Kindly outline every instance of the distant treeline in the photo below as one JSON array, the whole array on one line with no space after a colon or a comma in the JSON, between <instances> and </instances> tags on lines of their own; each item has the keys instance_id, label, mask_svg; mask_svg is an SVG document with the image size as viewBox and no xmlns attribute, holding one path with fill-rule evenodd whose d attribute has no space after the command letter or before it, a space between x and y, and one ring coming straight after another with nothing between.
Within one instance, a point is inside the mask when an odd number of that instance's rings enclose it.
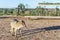
<instances>
[{"instance_id":1,"label":"distant treeline","mask_svg":"<svg viewBox=\"0 0 60 40\"><path fill-rule=\"evenodd\" d=\"M11 16L15 15L19 16L17 15L26 16L60 16L60 9L58 8L42 8L41 6L37 6L37 7L33 9L34 8L25 8L27 7L23 4L19 4L17 8L0 8L0 15L13 15Z\"/></svg>"}]
</instances>

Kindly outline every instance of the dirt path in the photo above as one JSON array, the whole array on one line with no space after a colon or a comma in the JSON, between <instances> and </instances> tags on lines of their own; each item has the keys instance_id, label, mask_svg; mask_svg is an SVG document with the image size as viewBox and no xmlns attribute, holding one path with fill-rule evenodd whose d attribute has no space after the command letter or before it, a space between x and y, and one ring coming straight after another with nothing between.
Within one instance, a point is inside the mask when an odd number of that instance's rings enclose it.
<instances>
[{"instance_id":1,"label":"dirt path","mask_svg":"<svg viewBox=\"0 0 60 40\"><path fill-rule=\"evenodd\" d=\"M19 37L18 40L21 40L19 39L24 40L60 40L60 20L56 20L55 19L53 20L52 20L48 19L50 20L45 19L42 19L38 20L25 20L27 27L27 29L25 28L22 29L23 31L22 30L23 36L24 37ZM9 33L10 27L10 20L14 18L0 18L0 40L16 40L16 38ZM25 30L26 30L28 31L24 31ZM18 19L20 19L19 17Z\"/></svg>"}]
</instances>

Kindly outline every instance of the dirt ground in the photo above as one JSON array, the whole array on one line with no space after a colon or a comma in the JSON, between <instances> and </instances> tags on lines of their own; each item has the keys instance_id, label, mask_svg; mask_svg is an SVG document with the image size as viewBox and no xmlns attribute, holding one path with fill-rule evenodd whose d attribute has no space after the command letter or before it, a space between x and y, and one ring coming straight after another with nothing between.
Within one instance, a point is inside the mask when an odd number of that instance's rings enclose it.
<instances>
[{"instance_id":1,"label":"dirt ground","mask_svg":"<svg viewBox=\"0 0 60 40\"><path fill-rule=\"evenodd\" d=\"M0 18L0 40L18 40L16 39L21 40L60 40L60 19L58 20L54 19L54 20L49 19L45 19L35 20L25 20L27 28L22 28L22 36L20 38L20 35L17 35L17 37L12 36L9 31L10 29L10 20L14 19L12 18ZM18 19L20 19L19 17Z\"/></svg>"}]
</instances>

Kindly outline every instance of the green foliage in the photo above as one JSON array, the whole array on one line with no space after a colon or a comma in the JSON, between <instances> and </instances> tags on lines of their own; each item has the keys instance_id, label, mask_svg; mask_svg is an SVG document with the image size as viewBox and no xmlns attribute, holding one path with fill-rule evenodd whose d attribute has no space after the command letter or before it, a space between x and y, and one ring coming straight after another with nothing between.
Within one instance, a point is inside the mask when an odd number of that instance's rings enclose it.
<instances>
[{"instance_id":1,"label":"green foliage","mask_svg":"<svg viewBox=\"0 0 60 40\"><path fill-rule=\"evenodd\" d=\"M18 7L18 11L17 15L19 15L23 13L25 13L25 5L23 4L19 4Z\"/></svg>"},{"instance_id":2,"label":"green foliage","mask_svg":"<svg viewBox=\"0 0 60 40\"><path fill-rule=\"evenodd\" d=\"M8 9L5 9L4 14L8 15L7 14Z\"/></svg>"},{"instance_id":3,"label":"green foliage","mask_svg":"<svg viewBox=\"0 0 60 40\"><path fill-rule=\"evenodd\" d=\"M0 10L0 15L3 15L3 10Z\"/></svg>"},{"instance_id":4,"label":"green foliage","mask_svg":"<svg viewBox=\"0 0 60 40\"><path fill-rule=\"evenodd\" d=\"M29 14L25 14L25 10L26 11L27 11L25 7L25 5L20 3L17 8L18 9L14 8L16 9L7 9L9 8L5 9L7 8L3 9L1 7L0 11L0 15L15 15L28 16L60 16L60 9L58 8L57 8L53 10L49 10L45 8L43 8L39 6L38 6L34 9L29 9L27 10L31 13L26 12L27 13ZM44 3L46 3L45 1ZM45 7L46 7L46 6L45 5Z\"/></svg>"},{"instance_id":5,"label":"green foliage","mask_svg":"<svg viewBox=\"0 0 60 40\"><path fill-rule=\"evenodd\" d=\"M13 14L13 9L9 9L11 10L8 10L8 15Z\"/></svg>"}]
</instances>

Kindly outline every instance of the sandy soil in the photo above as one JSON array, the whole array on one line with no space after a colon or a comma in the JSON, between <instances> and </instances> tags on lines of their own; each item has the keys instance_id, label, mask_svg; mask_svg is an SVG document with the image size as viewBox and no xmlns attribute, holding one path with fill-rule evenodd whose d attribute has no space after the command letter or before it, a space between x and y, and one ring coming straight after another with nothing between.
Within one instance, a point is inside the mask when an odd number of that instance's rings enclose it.
<instances>
[{"instance_id":1,"label":"sandy soil","mask_svg":"<svg viewBox=\"0 0 60 40\"><path fill-rule=\"evenodd\" d=\"M9 31L10 29L10 20L14 18L0 18L0 40L17 40L18 37L18 40L60 40L60 20L54 20L56 19L52 20L51 19L47 19L33 20L25 20L27 28L22 28L22 36L20 38L20 35L17 35L17 37L12 36ZM20 19L19 17L18 19Z\"/></svg>"}]
</instances>

